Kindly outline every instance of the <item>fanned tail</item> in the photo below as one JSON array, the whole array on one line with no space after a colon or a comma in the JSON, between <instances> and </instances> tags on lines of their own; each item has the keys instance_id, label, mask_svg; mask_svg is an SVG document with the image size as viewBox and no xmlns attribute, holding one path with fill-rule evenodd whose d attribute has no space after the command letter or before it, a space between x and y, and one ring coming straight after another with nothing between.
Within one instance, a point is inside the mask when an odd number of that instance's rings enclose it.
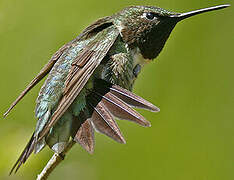
<instances>
[{"instance_id":1,"label":"fanned tail","mask_svg":"<svg viewBox=\"0 0 234 180\"><path fill-rule=\"evenodd\" d=\"M140 114L131 107L133 107L146 109L151 111L158 112L160 108L158 108L151 103L129 91L119 86L112 84L100 79L96 79L94 84L94 88L86 98L87 105L89 112L87 113L81 112L76 122L82 121L83 122L78 129L76 134L73 139L77 142L85 149L89 152L92 153L94 149L94 139L93 128L98 132L106 135L116 141L120 143L126 143L126 142L114 118L115 117L120 119L129 120L146 127L150 127L150 123Z\"/></svg>"},{"instance_id":2,"label":"fanned tail","mask_svg":"<svg viewBox=\"0 0 234 180\"><path fill-rule=\"evenodd\" d=\"M149 127L150 126L150 122L146 120L143 116L133 109L127 104L123 101L111 93L108 93L103 96L103 100L102 101L104 104L113 115L118 118L121 119L132 121L139 124L143 126Z\"/></svg>"},{"instance_id":3,"label":"fanned tail","mask_svg":"<svg viewBox=\"0 0 234 180\"><path fill-rule=\"evenodd\" d=\"M10 176L14 170L15 172L16 173L22 164L24 164L33 151L34 149L36 140L34 136L34 132L31 138L25 148L16 162L12 168L9 174Z\"/></svg>"},{"instance_id":4,"label":"fanned tail","mask_svg":"<svg viewBox=\"0 0 234 180\"><path fill-rule=\"evenodd\" d=\"M94 90L91 95L92 98L96 98L97 100L102 102L104 107L114 116L120 119L129 120L139 124L146 127L150 126L150 122L146 121L144 117L132 108L133 107L141 108L156 112L160 111L159 108L158 108L151 103L129 91L119 86L115 85L112 84L100 79L99 79L95 81L94 86Z\"/></svg>"},{"instance_id":5,"label":"fanned tail","mask_svg":"<svg viewBox=\"0 0 234 180\"><path fill-rule=\"evenodd\" d=\"M94 149L95 142L94 137L94 129L99 132L106 135L116 141L120 143L126 143L126 142L114 118L115 117L120 119L129 120L146 127L150 127L150 123L140 114L131 107L133 107L146 109L151 111L158 112L160 108L158 108L151 103L129 91L119 86L112 84L100 79L96 80L95 79L94 88L86 98L87 105L87 109L85 109L80 113L78 117L73 116L73 130L72 134L73 140L80 144L84 149L90 153L93 153ZM11 175L13 171L17 172L21 165L25 163L28 158L35 148L36 143L37 143L33 133L32 137L11 170L10 173Z\"/></svg>"}]
</instances>

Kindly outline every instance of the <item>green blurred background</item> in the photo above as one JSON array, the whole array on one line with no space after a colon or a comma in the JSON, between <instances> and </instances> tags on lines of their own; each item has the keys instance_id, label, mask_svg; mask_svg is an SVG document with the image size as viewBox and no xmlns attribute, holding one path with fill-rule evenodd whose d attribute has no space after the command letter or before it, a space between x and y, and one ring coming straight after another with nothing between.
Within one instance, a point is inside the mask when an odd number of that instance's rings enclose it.
<instances>
[{"instance_id":1,"label":"green blurred background","mask_svg":"<svg viewBox=\"0 0 234 180\"><path fill-rule=\"evenodd\" d=\"M65 160L51 175L49 179L63 179L104 180L135 179L139 180L148 179L171 180L234 180L234 80L234 60L233 56L234 44L234 15L233 6L227 9L196 16L178 24L171 35L163 51L155 61L146 66L136 82L134 92L160 107L161 113L155 113L140 111L152 124L152 128L143 128L129 122L121 121L119 125L127 141L127 145L121 145L102 135L96 133L96 146L94 155L90 155L77 145L70 151ZM174 11L183 12L224 3L231 3L231 0L222 1L216 0L211 1L205 0L151 0L139 1L101 0L97 1L91 0L80 1L70 0L63 1L55 0L43 0L39 1L23 0L0 0L0 31L1 103L0 110L2 114L58 48L75 37L88 25L98 18L112 14L129 5L150 5L157 6ZM52 155L52 151L47 148L37 155L33 155L17 174L9 177L8 172L28 141L35 126L36 120L34 116L35 99L42 84L41 82L12 112L6 119L0 121L0 179L23 180L34 179Z\"/></svg>"}]
</instances>

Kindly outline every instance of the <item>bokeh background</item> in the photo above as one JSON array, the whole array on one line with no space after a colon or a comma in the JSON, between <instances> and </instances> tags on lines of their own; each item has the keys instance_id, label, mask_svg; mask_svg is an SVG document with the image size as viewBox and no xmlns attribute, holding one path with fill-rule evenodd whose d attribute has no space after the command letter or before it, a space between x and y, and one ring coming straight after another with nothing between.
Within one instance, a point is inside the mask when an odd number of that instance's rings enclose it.
<instances>
[{"instance_id":1,"label":"bokeh background","mask_svg":"<svg viewBox=\"0 0 234 180\"><path fill-rule=\"evenodd\" d=\"M163 51L157 59L150 64L146 66L136 82L134 92L160 107L161 113L151 113L143 110L139 111L152 123L152 128L143 128L130 122L118 121L124 135L127 141L127 145L121 145L102 135L96 133L96 146L94 155L90 155L77 145L70 151L65 160L50 176L50 180L68 179L99 180L118 180L123 179L132 180L154 179L167 180L234 180L234 80L234 23L233 19L234 15L233 6L226 9L197 16L179 23L171 35ZM0 110L2 114L60 46L74 38L88 25L98 18L110 15L129 5L152 5L179 12L183 12L225 3L232 3L232 0L221 1L217 0L156 0L135 1L103 0L79 0L46 0L37 1L25 0L0 0L0 82L1 89L0 97L1 101ZM47 148L37 155L33 155L17 174L9 177L8 172L28 141L35 126L36 121L34 114L35 100L42 82L23 99L6 119L0 119L0 180L27 180L35 179L37 175L42 169L52 155L52 151Z\"/></svg>"}]
</instances>

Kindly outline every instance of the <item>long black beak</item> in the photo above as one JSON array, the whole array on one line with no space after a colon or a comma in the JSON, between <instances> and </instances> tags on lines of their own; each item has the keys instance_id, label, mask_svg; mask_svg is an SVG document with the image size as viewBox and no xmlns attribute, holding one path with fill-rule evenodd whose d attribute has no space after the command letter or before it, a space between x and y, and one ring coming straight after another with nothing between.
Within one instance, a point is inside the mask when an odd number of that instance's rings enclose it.
<instances>
[{"instance_id":1,"label":"long black beak","mask_svg":"<svg viewBox=\"0 0 234 180\"><path fill-rule=\"evenodd\" d=\"M206 12L217 10L225 8L231 6L228 4L224 4L226 5L222 5L206 8L197 10L189 12L176 14L174 15L169 16L175 18L179 21L180 21L189 17L199 14Z\"/></svg>"}]
</instances>

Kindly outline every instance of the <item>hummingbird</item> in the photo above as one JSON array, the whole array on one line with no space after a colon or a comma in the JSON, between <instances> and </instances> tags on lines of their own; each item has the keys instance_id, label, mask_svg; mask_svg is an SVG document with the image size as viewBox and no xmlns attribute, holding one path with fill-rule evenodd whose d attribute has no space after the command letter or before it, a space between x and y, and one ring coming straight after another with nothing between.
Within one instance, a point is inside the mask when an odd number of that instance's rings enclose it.
<instances>
[{"instance_id":1,"label":"hummingbird","mask_svg":"<svg viewBox=\"0 0 234 180\"><path fill-rule=\"evenodd\" d=\"M148 101L132 93L133 86L144 65L156 58L162 50L170 34L177 23L192 16L206 12L225 8L230 5L221 5L184 13L176 13L158 7L150 6L134 6L128 7L113 15L99 19L88 27L78 36L73 40L62 46L52 57L9 108L4 115L5 118L15 105L41 80L48 74L48 76L40 90L39 94L36 101L35 115L37 119L37 123L31 138L10 172L17 171L22 164L24 164L32 152L39 153L45 146L49 146L55 153L61 154L70 140L79 143L88 153L93 153L94 149L94 130L108 136L119 143L124 143L126 142L114 118L132 121L144 127L149 127L150 123L133 108L140 108L155 112L159 112L159 108Z\"/></svg>"}]
</instances>

